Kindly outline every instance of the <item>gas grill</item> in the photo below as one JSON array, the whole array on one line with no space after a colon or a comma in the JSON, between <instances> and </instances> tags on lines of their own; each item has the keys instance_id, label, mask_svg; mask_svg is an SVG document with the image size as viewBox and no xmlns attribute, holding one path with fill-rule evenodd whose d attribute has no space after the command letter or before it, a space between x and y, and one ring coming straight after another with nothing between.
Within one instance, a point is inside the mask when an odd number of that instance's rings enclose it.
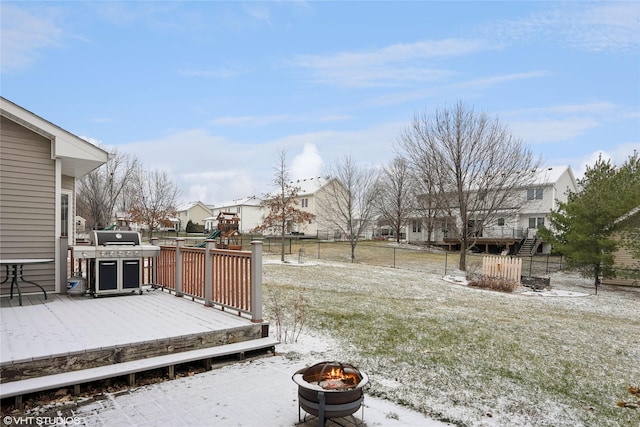
<instances>
[{"instance_id":1,"label":"gas grill","mask_svg":"<svg viewBox=\"0 0 640 427\"><path fill-rule=\"evenodd\" d=\"M119 294L137 292L142 293L142 275L145 258L157 257L161 249L157 246L141 244L140 233L133 231L119 231L93 230L90 235L90 245L78 246L73 247L74 258L87 260L87 280L90 292L96 297L103 294Z\"/></svg>"}]
</instances>

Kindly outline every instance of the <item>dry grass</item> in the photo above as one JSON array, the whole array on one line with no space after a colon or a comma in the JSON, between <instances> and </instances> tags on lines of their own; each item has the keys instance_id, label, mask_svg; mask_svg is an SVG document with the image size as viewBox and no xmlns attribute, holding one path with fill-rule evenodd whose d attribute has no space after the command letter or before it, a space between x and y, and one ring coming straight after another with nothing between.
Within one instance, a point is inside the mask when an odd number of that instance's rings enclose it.
<instances>
[{"instance_id":1,"label":"dry grass","mask_svg":"<svg viewBox=\"0 0 640 427\"><path fill-rule=\"evenodd\" d=\"M324 263L308 259L301 266L293 256L291 264L265 263L265 287L296 295L302 291L307 303L308 328L328 333L340 342L339 357L366 370L371 380L370 393L413 408L432 416L458 425L481 426L637 426L640 421L639 411L616 403L628 400L627 387L640 384L640 319L638 315L640 292L604 289L597 295L584 279L561 273L552 274L552 288L592 294L580 297L540 297L518 292L511 294L490 291L444 282L442 264L424 265L422 272L347 263Z\"/></svg>"},{"instance_id":2,"label":"dry grass","mask_svg":"<svg viewBox=\"0 0 640 427\"><path fill-rule=\"evenodd\" d=\"M360 241L356 247L356 256L355 263L372 265L441 274L445 275L457 269L459 262L459 254L421 245L408 244L385 241ZM350 255L350 244L344 241L328 242L311 239L307 240L296 240L286 241L286 253L296 260L302 248L305 260L316 260L346 262L351 262ZM539 256L522 258L523 262L522 269L524 275L543 276L562 269L562 257L552 256ZM470 270L481 270L483 254L468 253L467 258L467 265ZM280 240L264 240L264 253L280 253Z\"/></svg>"},{"instance_id":3,"label":"dry grass","mask_svg":"<svg viewBox=\"0 0 640 427\"><path fill-rule=\"evenodd\" d=\"M474 287L504 292L513 292L519 289L520 285L515 281L503 278L480 275L475 277L468 281L468 285Z\"/></svg>"}]
</instances>

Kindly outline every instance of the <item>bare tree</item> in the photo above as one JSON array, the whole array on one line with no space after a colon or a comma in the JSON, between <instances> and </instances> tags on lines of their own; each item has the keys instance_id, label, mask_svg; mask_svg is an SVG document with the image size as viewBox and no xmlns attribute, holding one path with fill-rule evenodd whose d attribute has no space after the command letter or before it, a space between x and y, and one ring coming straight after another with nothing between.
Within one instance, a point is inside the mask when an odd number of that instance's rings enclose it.
<instances>
[{"instance_id":1,"label":"bare tree","mask_svg":"<svg viewBox=\"0 0 640 427\"><path fill-rule=\"evenodd\" d=\"M261 204L266 212L261 224L251 231L258 232L262 232L266 230L271 230L279 233L281 240L281 262L285 261L285 234L292 231L292 227L296 224L303 224L315 218L315 215L310 212L304 211L298 208L299 203L298 198L299 187L292 185L286 158L286 149L282 149L279 153L279 160L278 164L274 169L273 185L277 187L277 191L273 193L265 195Z\"/></svg>"},{"instance_id":2,"label":"bare tree","mask_svg":"<svg viewBox=\"0 0 640 427\"><path fill-rule=\"evenodd\" d=\"M355 261L355 252L357 244L363 233L370 225L375 209L375 201L378 195L379 189L378 181L379 173L376 169L358 167L351 157L347 156L343 160L338 162L330 168L330 175L333 179L318 201L319 211L323 215L321 221L325 224L333 225L338 229L348 238L351 245L351 261Z\"/></svg>"},{"instance_id":3,"label":"bare tree","mask_svg":"<svg viewBox=\"0 0 640 427\"><path fill-rule=\"evenodd\" d=\"M170 225L169 218L176 215L176 207L177 199L180 193L178 186L172 180L165 171L153 170L143 170L133 179L132 198L130 202L129 214L132 221L139 223L148 227L150 237L160 226Z\"/></svg>"},{"instance_id":4,"label":"bare tree","mask_svg":"<svg viewBox=\"0 0 640 427\"><path fill-rule=\"evenodd\" d=\"M414 185L408 162L404 159L399 157L392 160L388 165L384 166L382 175L379 182L379 192L376 200L376 204L380 217L381 222L390 226L394 233L396 243L400 242L402 231L410 220L412 216L416 211Z\"/></svg>"},{"instance_id":5,"label":"bare tree","mask_svg":"<svg viewBox=\"0 0 640 427\"><path fill-rule=\"evenodd\" d=\"M76 201L78 214L84 217L93 228L103 228L110 224L114 217L116 205L122 200L126 192L126 188L135 174L139 172L140 164L135 156L120 152L115 149L110 154L110 160L104 165L86 175L78 181Z\"/></svg>"},{"instance_id":6,"label":"bare tree","mask_svg":"<svg viewBox=\"0 0 640 427\"><path fill-rule=\"evenodd\" d=\"M437 189L434 182L429 175L420 172L417 170L412 172L414 177L416 211L422 223L426 227L427 235L427 241L430 245L433 241L434 233L436 226L440 225L444 228L447 222L445 218L438 217L441 211L439 208L439 199Z\"/></svg>"},{"instance_id":7,"label":"bare tree","mask_svg":"<svg viewBox=\"0 0 640 427\"><path fill-rule=\"evenodd\" d=\"M475 240L482 228L495 222L499 216L515 212L519 204L519 189L532 182L541 163L524 144L496 119L492 119L485 113L476 111L459 101L454 107L438 110L433 115L415 114L412 124L401 134L400 145L412 166L420 173L422 181L435 184L433 194L437 199L437 206L445 218L456 218L457 225L454 231L460 242L461 250L459 269L466 270L466 250L475 244Z\"/></svg>"}]
</instances>

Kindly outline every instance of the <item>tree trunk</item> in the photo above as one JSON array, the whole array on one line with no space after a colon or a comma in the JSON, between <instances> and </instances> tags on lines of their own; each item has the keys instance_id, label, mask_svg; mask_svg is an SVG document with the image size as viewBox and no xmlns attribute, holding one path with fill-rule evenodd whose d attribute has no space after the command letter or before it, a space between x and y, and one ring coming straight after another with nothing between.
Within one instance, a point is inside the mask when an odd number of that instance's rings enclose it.
<instances>
[{"instance_id":1,"label":"tree trunk","mask_svg":"<svg viewBox=\"0 0 640 427\"><path fill-rule=\"evenodd\" d=\"M462 271L466 271L466 251L468 246L468 242L466 236L461 239L460 255L459 260L459 269Z\"/></svg>"}]
</instances>

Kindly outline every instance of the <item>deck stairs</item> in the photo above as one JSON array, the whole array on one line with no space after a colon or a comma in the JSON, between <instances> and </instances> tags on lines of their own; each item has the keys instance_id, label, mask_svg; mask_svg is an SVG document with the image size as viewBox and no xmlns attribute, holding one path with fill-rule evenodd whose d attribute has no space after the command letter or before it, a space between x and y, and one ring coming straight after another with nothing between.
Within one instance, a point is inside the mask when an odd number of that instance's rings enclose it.
<instances>
[{"instance_id":1,"label":"deck stairs","mask_svg":"<svg viewBox=\"0 0 640 427\"><path fill-rule=\"evenodd\" d=\"M170 378L174 377L175 366L179 364L197 361L204 361L206 369L211 369L211 364L213 359L236 354L239 359L244 359L246 353L252 352L269 351L275 355L275 346L279 342L272 338L267 337L258 339L170 354L120 363L32 378L0 384L0 398L15 397L15 408L22 408L22 396L26 394L72 386L76 395L80 392L80 384L122 376L127 376L129 385L135 385L135 374L159 368L168 368Z\"/></svg>"},{"instance_id":2,"label":"deck stairs","mask_svg":"<svg viewBox=\"0 0 640 427\"><path fill-rule=\"evenodd\" d=\"M532 256L535 254L542 241L536 237L531 238L526 238L521 245L517 255L525 257Z\"/></svg>"}]
</instances>

